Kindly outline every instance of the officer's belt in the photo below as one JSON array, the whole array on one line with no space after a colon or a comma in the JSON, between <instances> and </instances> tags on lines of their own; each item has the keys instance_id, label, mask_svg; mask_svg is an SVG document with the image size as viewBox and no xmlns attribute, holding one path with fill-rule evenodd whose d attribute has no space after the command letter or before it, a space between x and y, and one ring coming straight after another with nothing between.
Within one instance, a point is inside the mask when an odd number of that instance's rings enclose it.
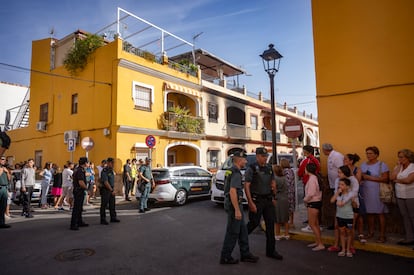
<instances>
[{"instance_id":1,"label":"officer's belt","mask_svg":"<svg viewBox=\"0 0 414 275\"><path fill-rule=\"evenodd\" d=\"M253 192L252 196L253 198L260 199L270 199L272 198L272 194L271 193L263 195L261 194L254 194Z\"/></svg>"}]
</instances>

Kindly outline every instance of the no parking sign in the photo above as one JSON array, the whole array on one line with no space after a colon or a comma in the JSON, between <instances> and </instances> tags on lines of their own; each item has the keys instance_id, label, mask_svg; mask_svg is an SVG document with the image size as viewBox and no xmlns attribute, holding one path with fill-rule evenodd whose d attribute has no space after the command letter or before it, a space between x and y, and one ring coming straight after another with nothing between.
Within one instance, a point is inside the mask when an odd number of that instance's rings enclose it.
<instances>
[{"instance_id":1,"label":"no parking sign","mask_svg":"<svg viewBox=\"0 0 414 275\"><path fill-rule=\"evenodd\" d=\"M156 144L156 140L154 136L150 135L148 135L145 140L146 145L150 148L153 148Z\"/></svg>"}]
</instances>

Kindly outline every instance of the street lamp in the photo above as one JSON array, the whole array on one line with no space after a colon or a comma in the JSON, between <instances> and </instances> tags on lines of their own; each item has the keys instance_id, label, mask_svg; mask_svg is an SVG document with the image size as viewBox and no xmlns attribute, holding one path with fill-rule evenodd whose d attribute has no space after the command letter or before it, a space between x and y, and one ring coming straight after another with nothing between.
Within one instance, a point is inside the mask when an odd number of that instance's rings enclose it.
<instances>
[{"instance_id":1,"label":"street lamp","mask_svg":"<svg viewBox=\"0 0 414 275\"><path fill-rule=\"evenodd\" d=\"M276 121L275 116L276 118L275 106L274 83L274 75L278 72L280 63L280 59L283 57L278 51L274 49L274 45L270 44L268 49L264 51L261 57L263 62L264 70L268 73L270 81L270 85L271 107L271 119L272 141L272 153L273 155L272 160L272 164L277 164L276 133Z\"/></svg>"}]
</instances>

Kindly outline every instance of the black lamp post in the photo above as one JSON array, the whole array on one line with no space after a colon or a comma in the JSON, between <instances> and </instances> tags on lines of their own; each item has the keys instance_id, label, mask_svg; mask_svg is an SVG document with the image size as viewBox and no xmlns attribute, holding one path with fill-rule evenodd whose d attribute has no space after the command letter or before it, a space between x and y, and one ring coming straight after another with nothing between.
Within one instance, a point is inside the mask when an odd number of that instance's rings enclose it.
<instances>
[{"instance_id":1,"label":"black lamp post","mask_svg":"<svg viewBox=\"0 0 414 275\"><path fill-rule=\"evenodd\" d=\"M270 44L268 49L264 51L261 57L263 62L264 70L268 73L270 81L270 85L271 107L271 113L272 147L272 153L273 155L272 160L272 164L277 164L276 133L276 121L275 116L276 118L275 106L274 83L274 75L278 72L280 63L280 59L283 57L278 51L274 49L274 45Z\"/></svg>"}]
</instances>

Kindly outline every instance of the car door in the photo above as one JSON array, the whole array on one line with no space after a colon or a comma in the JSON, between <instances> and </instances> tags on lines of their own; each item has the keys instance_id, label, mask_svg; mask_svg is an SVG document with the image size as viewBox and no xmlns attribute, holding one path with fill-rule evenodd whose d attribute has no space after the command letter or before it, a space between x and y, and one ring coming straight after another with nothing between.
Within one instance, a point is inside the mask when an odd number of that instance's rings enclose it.
<instances>
[{"instance_id":1,"label":"car door","mask_svg":"<svg viewBox=\"0 0 414 275\"><path fill-rule=\"evenodd\" d=\"M211 186L212 176L209 172L204 170L200 168L194 168L195 177L192 181L191 190L192 194L197 195L206 195L210 193Z\"/></svg>"}]
</instances>

